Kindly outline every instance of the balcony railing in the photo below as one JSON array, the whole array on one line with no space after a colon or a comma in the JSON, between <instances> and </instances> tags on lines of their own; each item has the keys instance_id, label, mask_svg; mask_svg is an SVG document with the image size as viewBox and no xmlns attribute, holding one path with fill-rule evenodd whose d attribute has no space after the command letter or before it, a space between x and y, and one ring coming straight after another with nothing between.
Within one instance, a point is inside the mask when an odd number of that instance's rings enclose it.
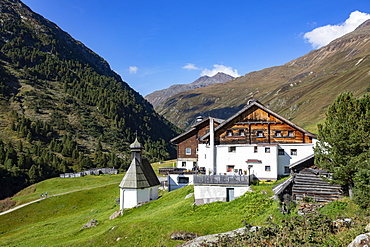
<instances>
[{"instance_id":1,"label":"balcony railing","mask_svg":"<svg viewBox=\"0 0 370 247\"><path fill-rule=\"evenodd\" d=\"M249 176L247 175L194 175L193 180L193 181L195 185L207 184L228 185L249 185Z\"/></svg>"}]
</instances>

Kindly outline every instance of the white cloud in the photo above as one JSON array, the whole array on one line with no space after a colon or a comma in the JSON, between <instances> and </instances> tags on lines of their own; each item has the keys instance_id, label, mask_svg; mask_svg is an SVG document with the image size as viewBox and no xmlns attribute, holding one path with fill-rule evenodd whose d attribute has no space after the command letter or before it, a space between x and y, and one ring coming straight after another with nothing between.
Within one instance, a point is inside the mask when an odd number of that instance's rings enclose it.
<instances>
[{"instance_id":1,"label":"white cloud","mask_svg":"<svg viewBox=\"0 0 370 247\"><path fill-rule=\"evenodd\" d=\"M194 64L190 63L189 63L182 67L183 69L194 70L200 70L200 68L196 67Z\"/></svg>"},{"instance_id":2,"label":"white cloud","mask_svg":"<svg viewBox=\"0 0 370 247\"><path fill-rule=\"evenodd\" d=\"M132 74L136 74L138 71L139 70L138 67L134 66L130 66L129 69L129 73Z\"/></svg>"},{"instance_id":3,"label":"white cloud","mask_svg":"<svg viewBox=\"0 0 370 247\"><path fill-rule=\"evenodd\" d=\"M226 74L230 75L234 77L238 77L241 75L239 75L237 70L232 68L233 67L229 67L222 65L218 65L216 64L212 66L214 67L212 70L206 69L203 70L201 74L201 76L205 76L206 75L211 77L215 75L219 72L222 72Z\"/></svg>"},{"instance_id":4,"label":"white cloud","mask_svg":"<svg viewBox=\"0 0 370 247\"><path fill-rule=\"evenodd\" d=\"M333 40L342 36L354 30L361 24L366 20L370 19L370 14L364 13L357 11L355 11L350 14L349 18L342 23L335 25L328 25L317 28L311 31L304 34L304 38L311 44L314 49L319 48L328 44Z\"/></svg>"}]
</instances>

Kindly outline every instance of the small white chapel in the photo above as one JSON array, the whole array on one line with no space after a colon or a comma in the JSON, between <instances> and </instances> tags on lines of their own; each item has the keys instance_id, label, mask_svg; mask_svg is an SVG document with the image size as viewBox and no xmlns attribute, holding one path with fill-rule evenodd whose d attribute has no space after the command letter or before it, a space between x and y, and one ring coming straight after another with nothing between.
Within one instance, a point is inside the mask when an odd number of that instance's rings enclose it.
<instances>
[{"instance_id":1,"label":"small white chapel","mask_svg":"<svg viewBox=\"0 0 370 247\"><path fill-rule=\"evenodd\" d=\"M160 183L154 171L146 157L142 157L142 150L143 148L136 138L134 142L130 146L131 152L131 156L132 160L130 166L121 182L119 186L120 190L120 210L127 208L131 208L143 203L158 199L158 187Z\"/></svg>"}]
</instances>

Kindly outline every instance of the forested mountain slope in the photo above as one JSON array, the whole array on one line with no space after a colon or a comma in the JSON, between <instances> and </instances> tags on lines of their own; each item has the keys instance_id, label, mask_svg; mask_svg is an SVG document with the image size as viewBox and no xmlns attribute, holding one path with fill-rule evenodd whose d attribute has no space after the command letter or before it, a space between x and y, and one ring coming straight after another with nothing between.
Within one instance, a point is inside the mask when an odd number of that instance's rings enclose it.
<instances>
[{"instance_id":1,"label":"forested mountain slope","mask_svg":"<svg viewBox=\"0 0 370 247\"><path fill-rule=\"evenodd\" d=\"M315 132L316 123L324 118L325 111L338 95L345 91L353 91L356 97L362 95L370 89L370 21L368 20L357 28L356 30L333 41L325 47L312 51L306 55L280 66L268 68L247 74L225 83L217 84L180 93L168 99L156 110L169 120L182 128L189 126L197 116L202 115L206 117L210 115L219 118L227 118L245 106L250 98L255 98L269 108L299 125Z\"/></svg>"},{"instance_id":2,"label":"forested mountain slope","mask_svg":"<svg viewBox=\"0 0 370 247\"><path fill-rule=\"evenodd\" d=\"M155 112L152 107L143 97L133 90L115 73L110 68L106 61L62 30L58 26L32 11L19 0L1 0L0 11L0 161L0 199L31 183L69 171L78 171L93 167L126 167L125 155L129 145L134 139L137 133L140 142L144 143L147 156L153 161L168 158L170 154L174 155L174 149L167 144L169 140L178 133L178 129Z\"/></svg>"}]
</instances>

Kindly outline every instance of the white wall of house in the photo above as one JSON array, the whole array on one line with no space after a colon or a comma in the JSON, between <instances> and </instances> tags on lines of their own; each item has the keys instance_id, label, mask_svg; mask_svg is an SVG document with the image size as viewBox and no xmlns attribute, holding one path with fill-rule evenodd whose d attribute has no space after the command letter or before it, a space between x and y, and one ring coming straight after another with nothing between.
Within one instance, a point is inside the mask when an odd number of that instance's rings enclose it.
<instances>
[{"instance_id":1,"label":"white wall of house","mask_svg":"<svg viewBox=\"0 0 370 247\"><path fill-rule=\"evenodd\" d=\"M284 155L278 155L279 171L279 175L288 175L289 173L290 172L285 172L285 168L283 167L287 167L290 165L311 155L314 153L313 146L314 148L314 143L308 143L306 144L281 144L279 145L279 149L283 149L284 151Z\"/></svg>"},{"instance_id":2,"label":"white wall of house","mask_svg":"<svg viewBox=\"0 0 370 247\"><path fill-rule=\"evenodd\" d=\"M227 201L228 197L227 192L228 194L228 190L232 189L233 191L233 199L237 198L244 194L245 192L250 191L250 187L248 186L221 186L223 185L217 186L213 185L203 186L196 185L195 187L194 185L194 196L195 204L200 205L213 202L220 201Z\"/></svg>"},{"instance_id":3,"label":"white wall of house","mask_svg":"<svg viewBox=\"0 0 370 247\"><path fill-rule=\"evenodd\" d=\"M211 164L211 159L209 158L211 154L211 149L209 145L205 144L198 144L198 166L201 167L205 167L206 169L206 175L214 173L213 172L213 164Z\"/></svg>"},{"instance_id":4,"label":"white wall of house","mask_svg":"<svg viewBox=\"0 0 370 247\"><path fill-rule=\"evenodd\" d=\"M310 155L313 154L314 143L304 143L302 144L240 144L216 145L215 150L215 161L217 165L217 174L225 174L229 175L238 174L248 174L248 166L251 165L250 172L254 174L259 180L276 180L279 175L287 175L290 173L285 171L285 167ZM199 144L198 149L198 167L206 167L206 174L211 174L213 171L213 166L210 161L209 157L211 154L211 148L205 144ZM284 150L284 155L279 154L279 150Z\"/></svg>"},{"instance_id":5,"label":"white wall of house","mask_svg":"<svg viewBox=\"0 0 370 247\"><path fill-rule=\"evenodd\" d=\"M195 163L196 165L197 163L197 159L195 158L178 158L177 160L176 167L179 168L186 168L186 169L191 171L193 168Z\"/></svg>"},{"instance_id":6,"label":"white wall of house","mask_svg":"<svg viewBox=\"0 0 370 247\"><path fill-rule=\"evenodd\" d=\"M177 175L179 174L172 174L168 175L168 190L169 192L186 186L188 185L192 185L193 183L193 175L191 174Z\"/></svg>"}]
</instances>

